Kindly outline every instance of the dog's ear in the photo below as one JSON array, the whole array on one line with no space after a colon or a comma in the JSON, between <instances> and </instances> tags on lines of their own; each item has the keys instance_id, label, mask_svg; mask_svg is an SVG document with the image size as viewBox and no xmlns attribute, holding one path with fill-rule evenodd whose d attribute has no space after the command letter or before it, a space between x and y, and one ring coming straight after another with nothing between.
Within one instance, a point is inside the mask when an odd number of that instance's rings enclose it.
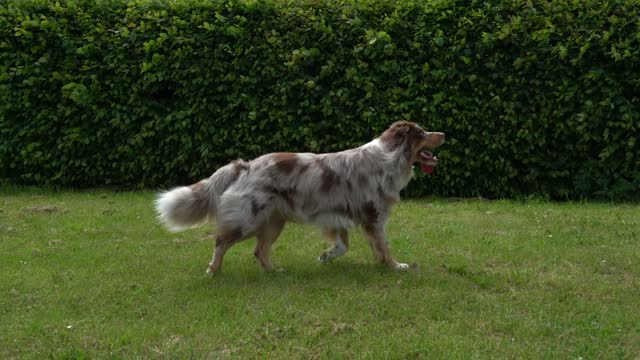
<instances>
[{"instance_id":1,"label":"dog's ear","mask_svg":"<svg viewBox=\"0 0 640 360\"><path fill-rule=\"evenodd\" d=\"M403 137L407 137L408 134L410 129L409 126L405 125L400 125L397 129L397 134Z\"/></svg>"}]
</instances>

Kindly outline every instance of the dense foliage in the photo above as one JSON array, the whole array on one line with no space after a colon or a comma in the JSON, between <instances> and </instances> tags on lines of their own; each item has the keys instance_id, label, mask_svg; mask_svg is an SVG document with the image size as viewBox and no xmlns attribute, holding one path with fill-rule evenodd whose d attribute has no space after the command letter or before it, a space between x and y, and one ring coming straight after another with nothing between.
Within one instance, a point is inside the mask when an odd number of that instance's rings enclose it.
<instances>
[{"instance_id":1,"label":"dense foliage","mask_svg":"<svg viewBox=\"0 0 640 360\"><path fill-rule=\"evenodd\" d=\"M310 0L299 1L75 0L13 0L0 4L0 177L18 183L87 187L107 185L145 187L190 183L208 175L218 166L237 157L250 158L270 151L335 151L367 142L394 120L408 119L448 134L448 142L437 153L441 160L436 174L414 182L408 193L450 195L583 197L638 198L640 191L640 15L636 0L491 1L467 0L384 1Z\"/></svg>"}]
</instances>

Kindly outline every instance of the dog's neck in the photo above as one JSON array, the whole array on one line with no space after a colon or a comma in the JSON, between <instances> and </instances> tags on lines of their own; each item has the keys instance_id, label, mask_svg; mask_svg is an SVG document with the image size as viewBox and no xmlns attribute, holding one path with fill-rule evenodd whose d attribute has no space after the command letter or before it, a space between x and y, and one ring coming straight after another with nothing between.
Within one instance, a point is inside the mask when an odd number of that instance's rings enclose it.
<instances>
[{"instance_id":1,"label":"dog's neck","mask_svg":"<svg viewBox=\"0 0 640 360\"><path fill-rule=\"evenodd\" d=\"M387 191L392 191L398 193L408 184L412 177L413 173L413 168L411 163L407 159L405 146L394 146L377 138L361 147L372 156L375 163L379 165L382 170L385 171L385 176L396 180Z\"/></svg>"}]
</instances>

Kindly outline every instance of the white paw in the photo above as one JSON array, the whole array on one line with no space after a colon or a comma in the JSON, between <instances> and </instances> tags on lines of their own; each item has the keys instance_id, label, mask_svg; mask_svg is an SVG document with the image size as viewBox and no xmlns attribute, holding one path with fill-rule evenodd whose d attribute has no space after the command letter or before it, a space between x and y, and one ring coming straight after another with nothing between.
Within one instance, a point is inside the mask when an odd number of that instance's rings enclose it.
<instances>
[{"instance_id":1,"label":"white paw","mask_svg":"<svg viewBox=\"0 0 640 360\"><path fill-rule=\"evenodd\" d=\"M335 257L330 254L325 252L326 253L322 253L318 258L318 261L322 263L326 263L334 259Z\"/></svg>"},{"instance_id":2,"label":"white paw","mask_svg":"<svg viewBox=\"0 0 640 360\"><path fill-rule=\"evenodd\" d=\"M406 264L408 263L397 263L395 269L400 270L406 270L410 269L414 270L418 267L416 263Z\"/></svg>"},{"instance_id":3,"label":"white paw","mask_svg":"<svg viewBox=\"0 0 640 360\"><path fill-rule=\"evenodd\" d=\"M207 276L209 277L213 277L215 274L216 273L212 271L211 268L207 268L206 273Z\"/></svg>"}]
</instances>

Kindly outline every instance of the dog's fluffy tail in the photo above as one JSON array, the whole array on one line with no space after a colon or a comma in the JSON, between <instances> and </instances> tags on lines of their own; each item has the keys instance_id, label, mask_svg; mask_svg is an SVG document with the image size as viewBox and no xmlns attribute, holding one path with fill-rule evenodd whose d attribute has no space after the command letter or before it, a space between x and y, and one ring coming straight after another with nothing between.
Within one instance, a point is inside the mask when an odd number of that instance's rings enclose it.
<instances>
[{"instance_id":1,"label":"dog's fluffy tail","mask_svg":"<svg viewBox=\"0 0 640 360\"><path fill-rule=\"evenodd\" d=\"M216 213L216 207L220 197L229 186L238 179L239 175L247 169L237 161L219 169L210 177L190 186L186 186L178 187L168 191L160 193L155 201L155 208L158 214L158 219L167 226L170 231L178 231L193 227L199 226L214 218Z\"/></svg>"}]
</instances>

